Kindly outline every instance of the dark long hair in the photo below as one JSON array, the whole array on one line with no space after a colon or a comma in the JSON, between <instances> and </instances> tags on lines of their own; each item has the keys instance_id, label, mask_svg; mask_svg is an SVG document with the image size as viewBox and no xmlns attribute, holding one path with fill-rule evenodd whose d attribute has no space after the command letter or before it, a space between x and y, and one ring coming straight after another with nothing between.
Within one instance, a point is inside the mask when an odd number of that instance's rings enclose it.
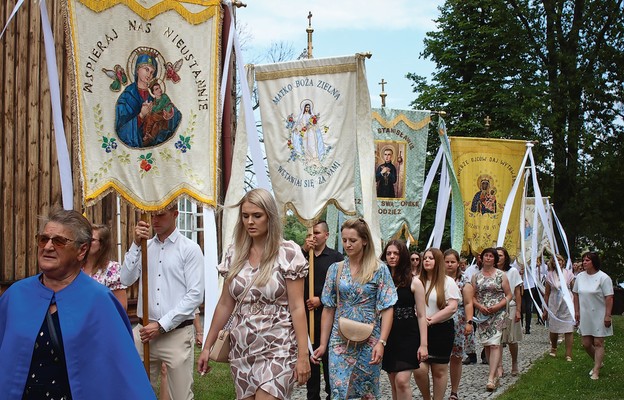
<instances>
[{"instance_id":1,"label":"dark long hair","mask_svg":"<svg viewBox=\"0 0 624 400\"><path fill-rule=\"evenodd\" d=\"M386 257L387 249L391 246L395 246L399 252L399 256L398 265L394 268L390 268L393 280L396 287L411 287L412 276L410 258L410 253L404 241L393 239L388 242L384 248L380 258L387 266Z\"/></svg>"},{"instance_id":2,"label":"dark long hair","mask_svg":"<svg viewBox=\"0 0 624 400\"><path fill-rule=\"evenodd\" d=\"M508 251L503 247L497 247L496 249L498 253L498 251L502 251L504 255L505 259L502 270L504 271L508 271L511 267L510 257ZM498 261L497 264L498 266Z\"/></svg>"}]
</instances>

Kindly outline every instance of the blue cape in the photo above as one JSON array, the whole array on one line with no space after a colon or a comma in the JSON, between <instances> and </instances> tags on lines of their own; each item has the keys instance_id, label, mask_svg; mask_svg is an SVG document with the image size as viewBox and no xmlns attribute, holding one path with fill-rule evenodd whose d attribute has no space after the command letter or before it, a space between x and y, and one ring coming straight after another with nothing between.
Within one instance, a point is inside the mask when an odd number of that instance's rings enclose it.
<instances>
[{"instance_id":1,"label":"blue cape","mask_svg":"<svg viewBox=\"0 0 624 400\"><path fill-rule=\"evenodd\" d=\"M80 271L76 279L68 286L56 294L39 282L39 275L21 280L13 284L0 298L0 378L0 392L5 400L21 399L29 370L35 341L53 296L56 300L71 391L74 400L89 399L156 399L144 368L134 344L130 323L125 311L110 290Z\"/></svg>"}]
</instances>

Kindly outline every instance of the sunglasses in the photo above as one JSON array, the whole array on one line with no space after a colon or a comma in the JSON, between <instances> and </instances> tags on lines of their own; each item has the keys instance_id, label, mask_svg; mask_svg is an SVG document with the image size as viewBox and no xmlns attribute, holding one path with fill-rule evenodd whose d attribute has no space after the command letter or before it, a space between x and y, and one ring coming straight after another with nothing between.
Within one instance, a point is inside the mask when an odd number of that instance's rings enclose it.
<instances>
[{"instance_id":1,"label":"sunglasses","mask_svg":"<svg viewBox=\"0 0 624 400\"><path fill-rule=\"evenodd\" d=\"M411 261L419 261L419 258L418 257L415 257L411 258Z\"/></svg>"},{"instance_id":2,"label":"sunglasses","mask_svg":"<svg viewBox=\"0 0 624 400\"><path fill-rule=\"evenodd\" d=\"M47 245L50 240L55 248L63 248L71 242L75 242L75 240L69 239L62 236L56 236L52 237L42 234L37 234L36 237L38 247L42 249Z\"/></svg>"}]
</instances>

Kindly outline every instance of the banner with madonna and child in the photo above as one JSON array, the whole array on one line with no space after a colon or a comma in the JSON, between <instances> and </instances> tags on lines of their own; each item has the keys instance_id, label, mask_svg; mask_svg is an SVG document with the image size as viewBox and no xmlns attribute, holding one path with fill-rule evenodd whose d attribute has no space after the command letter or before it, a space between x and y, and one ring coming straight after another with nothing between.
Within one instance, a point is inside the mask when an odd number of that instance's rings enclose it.
<instances>
[{"instance_id":1,"label":"banner with madonna and child","mask_svg":"<svg viewBox=\"0 0 624 400\"><path fill-rule=\"evenodd\" d=\"M453 158L453 163L463 198L465 215L464 238L462 249L463 254L479 254L483 249L496 246L502 216L509 194L521 167L526 149L526 142L517 140L492 139L461 137L449 137ZM513 203L511 214L504 241L504 245L512 258L517 255L519 244L519 220L522 194L519 190Z\"/></svg>"},{"instance_id":2,"label":"banner with madonna and child","mask_svg":"<svg viewBox=\"0 0 624 400\"><path fill-rule=\"evenodd\" d=\"M221 15L221 2L217 0L188 2L170 1L153 1L149 7L136 0L119 1L67 0L67 10L71 59L74 74L76 95L75 116L78 125L82 182L85 203L90 206L111 190L117 191L125 200L146 211L155 211L163 208L180 195L186 195L203 204L215 206L217 197L218 121L217 81L219 73L219 54Z\"/></svg>"}]
</instances>

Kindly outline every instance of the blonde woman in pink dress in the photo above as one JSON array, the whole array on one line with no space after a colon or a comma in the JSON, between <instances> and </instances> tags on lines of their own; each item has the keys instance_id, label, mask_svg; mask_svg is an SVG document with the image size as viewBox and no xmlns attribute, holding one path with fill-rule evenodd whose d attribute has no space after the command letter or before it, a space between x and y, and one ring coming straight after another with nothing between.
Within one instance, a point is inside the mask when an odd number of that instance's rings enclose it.
<instances>
[{"instance_id":1,"label":"blonde woman in pink dress","mask_svg":"<svg viewBox=\"0 0 624 400\"><path fill-rule=\"evenodd\" d=\"M198 373L203 374L209 372L210 350L215 342L219 331L224 328L239 301L243 303L233 316L230 333L231 347L229 358L237 399L290 399L295 383L304 385L310 377L311 372L307 341L306 309L304 299L304 279L308 271L308 266L299 246L295 242L282 240L282 225L276 202L270 193L263 189L254 189L246 194L238 204L239 215L234 234L234 243L228 249L218 270L225 278L223 289L214 313L204 346L198 361ZM251 290L245 290L251 284Z\"/></svg>"}]
</instances>

